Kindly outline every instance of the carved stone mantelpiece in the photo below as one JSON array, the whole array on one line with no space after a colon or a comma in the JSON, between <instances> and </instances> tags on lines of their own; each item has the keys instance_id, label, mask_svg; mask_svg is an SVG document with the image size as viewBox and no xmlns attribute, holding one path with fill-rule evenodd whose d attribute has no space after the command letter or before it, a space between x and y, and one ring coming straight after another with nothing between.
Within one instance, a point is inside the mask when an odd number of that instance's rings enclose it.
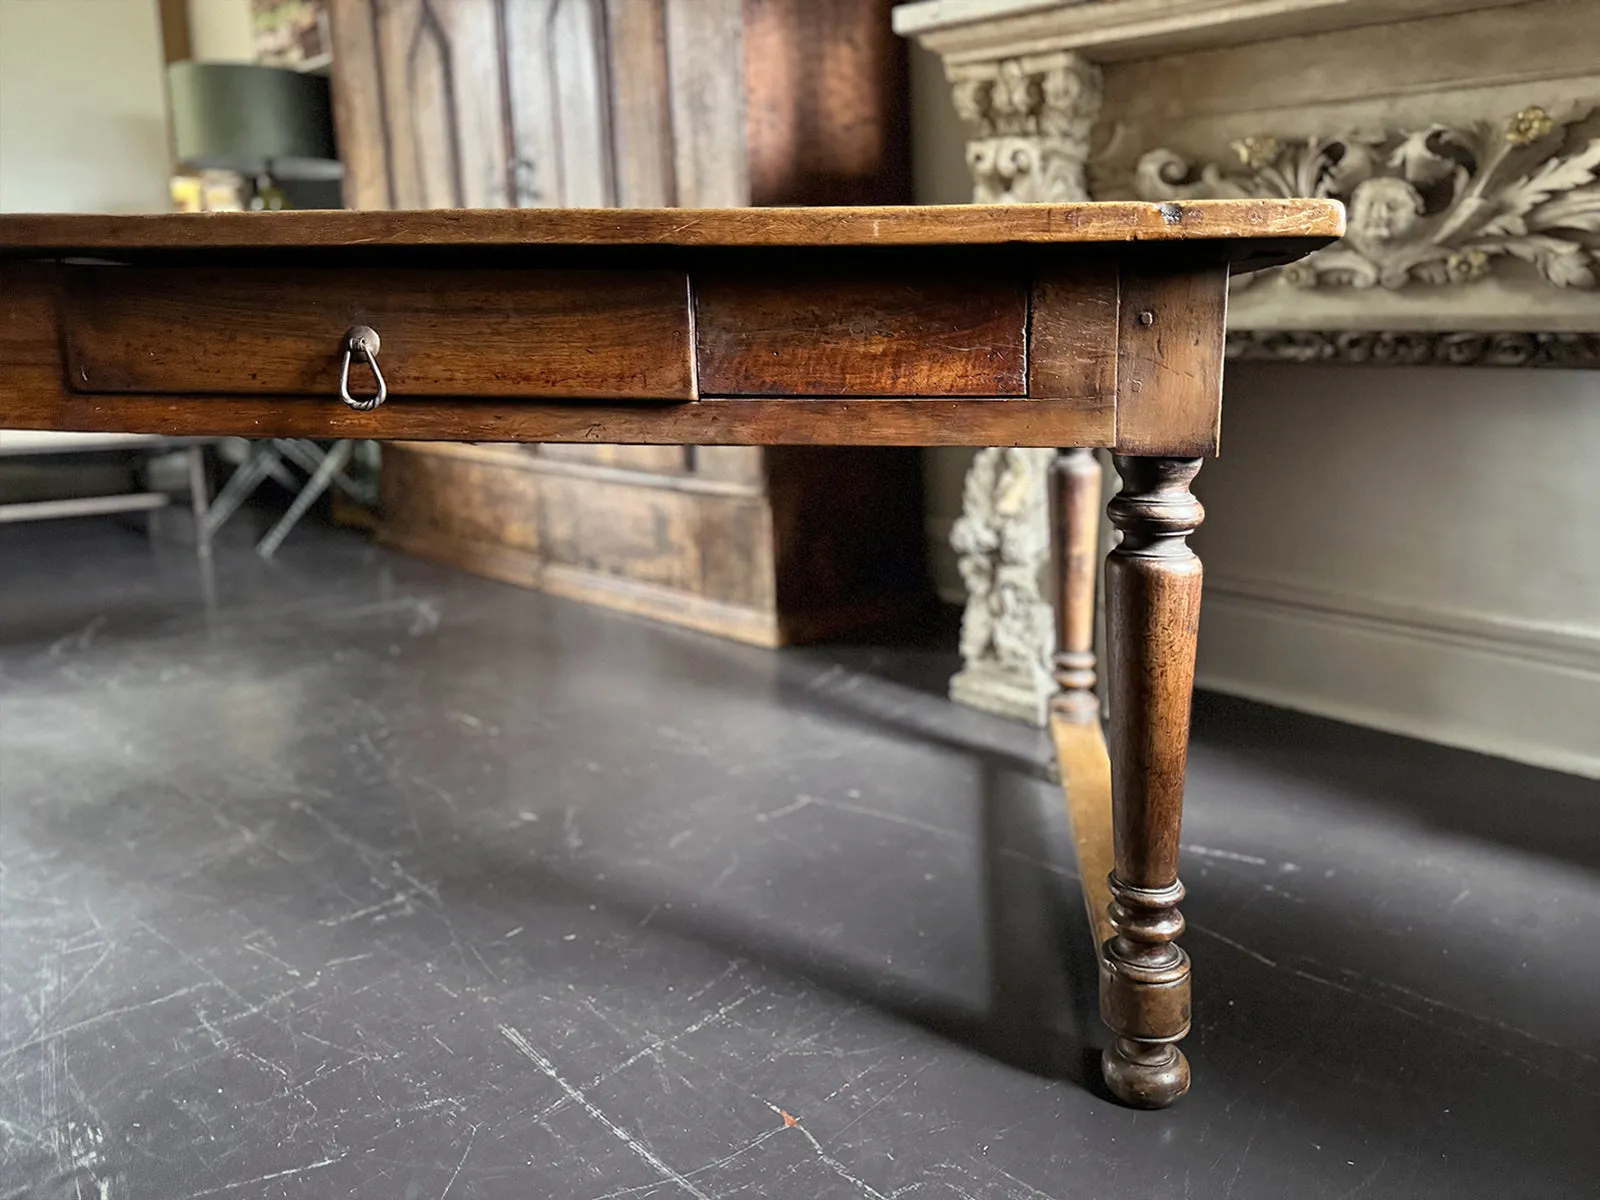
<instances>
[{"instance_id":1,"label":"carved stone mantelpiece","mask_svg":"<svg viewBox=\"0 0 1600 1200\"><path fill-rule=\"evenodd\" d=\"M895 9L895 29L940 55L959 111L974 133L967 150L977 197L990 200L1091 198L1327 195L1347 202L1350 233L1341 243L1290 269L1239 281L1229 310L1234 330L1517 333L1600 332L1600 62L1600 24L1591 5L1553 0L1282 0L1272 5L1186 0L918 0Z\"/></svg>"},{"instance_id":2,"label":"carved stone mantelpiece","mask_svg":"<svg viewBox=\"0 0 1600 1200\"><path fill-rule=\"evenodd\" d=\"M1282 362L1478 366L1600 367L1600 23L1594 5L1558 0L1284 0L1270 5L1187 0L920 0L895 8L895 30L939 55L971 137L966 150L976 199L990 201L1298 195L1336 196L1349 208L1349 236L1294 267L1236 281L1229 310L1229 356ZM962 677L1004 673L1011 698L1032 679L1043 693L1049 678L1001 667L989 644L974 641ZM963 529L1001 520L993 496L975 504L971 479ZM1045 625L1036 655L1012 655L1009 664L1044 660L1050 631ZM1026 510L1042 531L1017 543L1043 542L1043 505ZM997 524L973 545L1000 545ZM1029 702L1009 709L1024 719L1042 708Z\"/></svg>"},{"instance_id":3,"label":"carved stone mantelpiece","mask_svg":"<svg viewBox=\"0 0 1600 1200\"><path fill-rule=\"evenodd\" d=\"M1595 289L1600 261L1600 137L1575 136L1572 129L1591 116L1592 107L1573 104L1556 114L1532 104L1500 120L1300 139L1254 136L1234 141L1237 171L1211 163L1197 169L1174 151L1159 147L1140 156L1132 190L1147 200L1261 196L1325 196L1345 201L1349 230L1343 241L1275 273L1289 288L1331 287L1399 289L1418 284L1466 287L1523 263L1544 283L1555 288ZM1238 279L1235 290L1259 280L1255 275Z\"/></svg>"}]
</instances>

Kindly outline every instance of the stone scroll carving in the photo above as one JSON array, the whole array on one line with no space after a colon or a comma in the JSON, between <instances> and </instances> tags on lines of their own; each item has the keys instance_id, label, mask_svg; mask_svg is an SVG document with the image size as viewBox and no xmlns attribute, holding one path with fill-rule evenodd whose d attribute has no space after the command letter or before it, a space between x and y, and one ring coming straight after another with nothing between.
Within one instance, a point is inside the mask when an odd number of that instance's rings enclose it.
<instances>
[{"instance_id":1,"label":"stone scroll carving","mask_svg":"<svg viewBox=\"0 0 1600 1200\"><path fill-rule=\"evenodd\" d=\"M1193 165L1172 150L1156 149L1140 157L1135 173L1135 194L1149 200L1218 197L1323 196L1346 202L1349 232L1341 242L1277 272L1294 288L1338 287L1399 289L1413 284L1466 285L1519 261L1530 266L1545 283L1555 288L1595 289L1600 270L1600 138L1577 138L1572 129L1590 115L1590 108L1576 106L1554 113L1532 105L1501 121L1297 140L1253 136L1233 143L1238 169Z\"/></svg>"},{"instance_id":2,"label":"stone scroll carving","mask_svg":"<svg viewBox=\"0 0 1600 1200\"><path fill-rule=\"evenodd\" d=\"M950 536L967 593L960 645L964 668L951 679L950 696L957 702L1037 725L1045 724L1053 683L1049 664L1055 645L1052 608L1040 585L1049 555L1047 480L1053 449L988 448L978 452L964 482L963 511ZM1085 174L1091 128L1101 108L1100 69L1077 53L1059 52L949 68L956 109L973 133L965 155L974 184L975 203L1080 201L1088 199Z\"/></svg>"}]
</instances>

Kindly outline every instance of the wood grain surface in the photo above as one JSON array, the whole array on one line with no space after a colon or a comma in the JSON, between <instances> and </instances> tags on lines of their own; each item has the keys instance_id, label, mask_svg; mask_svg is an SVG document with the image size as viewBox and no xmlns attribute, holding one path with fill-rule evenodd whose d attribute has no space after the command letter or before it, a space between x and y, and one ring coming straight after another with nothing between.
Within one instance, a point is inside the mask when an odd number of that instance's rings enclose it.
<instances>
[{"instance_id":1,"label":"wood grain surface","mask_svg":"<svg viewBox=\"0 0 1600 1200\"><path fill-rule=\"evenodd\" d=\"M64 392L55 369L10 370L0 371L0 419L10 428L164 433L173 435L527 442L625 442L646 445L742 446L765 445L971 446L976 445L1050 446L1065 441L1087 446L1111 446L1115 411L1109 397L1057 401L1000 403L993 399L763 399L713 398L668 406L479 401L392 400L374 412L354 412L338 401L299 397L178 397L86 395Z\"/></svg>"},{"instance_id":2,"label":"wood grain surface","mask_svg":"<svg viewBox=\"0 0 1600 1200\"><path fill-rule=\"evenodd\" d=\"M1117 371L1117 448L1120 453L1195 456L1216 454L1219 449L1228 275L1225 265L1186 271L1164 270L1147 263L1143 269L1124 269L1121 276L1120 332Z\"/></svg>"},{"instance_id":3,"label":"wood grain surface","mask_svg":"<svg viewBox=\"0 0 1600 1200\"><path fill-rule=\"evenodd\" d=\"M303 394L336 397L346 333L355 323L373 326L382 340L378 363L395 396L464 396L683 400L695 397L686 275L673 271L583 271L344 269L105 267L68 268L62 321L71 386L80 391L215 394ZM367 388L365 368L353 373Z\"/></svg>"},{"instance_id":4,"label":"wood grain surface","mask_svg":"<svg viewBox=\"0 0 1600 1200\"><path fill-rule=\"evenodd\" d=\"M1020 280L998 276L838 278L832 275L760 276L696 273L694 291L699 370L702 390L711 395L908 396L1023 396L1026 392L1024 339L1029 300ZM1114 354L1115 332L1110 325L1087 336L1104 338L1103 353Z\"/></svg>"},{"instance_id":5,"label":"wood grain surface","mask_svg":"<svg viewBox=\"0 0 1600 1200\"><path fill-rule=\"evenodd\" d=\"M1033 282L1029 321L1027 394L1035 399L1060 397L1087 392L1112 392L1116 391L1119 294L1117 263L1107 259L1054 267L1038 272Z\"/></svg>"},{"instance_id":6,"label":"wood grain surface","mask_svg":"<svg viewBox=\"0 0 1600 1200\"><path fill-rule=\"evenodd\" d=\"M1344 211L1337 201L1310 199L1058 204L709 209L542 209L414 211L307 211L139 215L51 214L0 214L0 256L81 252L319 247L522 246L911 246L1216 241L1229 261L1296 258L1343 235Z\"/></svg>"},{"instance_id":7,"label":"wood grain surface","mask_svg":"<svg viewBox=\"0 0 1600 1200\"><path fill-rule=\"evenodd\" d=\"M888 203L910 198L908 91L906 80L907 43L892 31L890 13L898 0L742 0L749 201L755 206Z\"/></svg>"}]
</instances>

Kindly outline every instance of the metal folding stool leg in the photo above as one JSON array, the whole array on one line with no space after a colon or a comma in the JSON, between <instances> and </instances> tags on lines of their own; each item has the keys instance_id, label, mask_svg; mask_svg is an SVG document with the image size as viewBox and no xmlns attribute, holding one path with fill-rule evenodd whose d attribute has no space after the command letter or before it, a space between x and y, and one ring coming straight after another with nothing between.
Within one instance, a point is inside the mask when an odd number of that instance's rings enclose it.
<instances>
[{"instance_id":1,"label":"metal folding stool leg","mask_svg":"<svg viewBox=\"0 0 1600 1200\"><path fill-rule=\"evenodd\" d=\"M257 545L257 554L263 558L270 558L302 516L340 474L353 453L354 443L350 441L339 441L323 458L317 468L283 516Z\"/></svg>"},{"instance_id":2,"label":"metal folding stool leg","mask_svg":"<svg viewBox=\"0 0 1600 1200\"><path fill-rule=\"evenodd\" d=\"M273 439L273 443L281 453L306 471L308 475L315 475L327 455L315 442L302 439ZM360 501L362 494L361 487L342 469L332 478L332 484L352 499ZM346 455L346 463L350 456Z\"/></svg>"},{"instance_id":3,"label":"metal folding stool leg","mask_svg":"<svg viewBox=\"0 0 1600 1200\"><path fill-rule=\"evenodd\" d=\"M291 486L295 486L295 479L283 468L279 451L269 443L261 443L254 446L250 458L238 467L220 490L208 509L205 527L205 538L208 543L212 537L266 478L287 476Z\"/></svg>"},{"instance_id":4,"label":"metal folding stool leg","mask_svg":"<svg viewBox=\"0 0 1600 1200\"><path fill-rule=\"evenodd\" d=\"M209 492L205 461L205 446L196 443L188 448L188 468L191 508L194 520L197 553L202 559L211 556L211 529L208 522Z\"/></svg>"}]
</instances>

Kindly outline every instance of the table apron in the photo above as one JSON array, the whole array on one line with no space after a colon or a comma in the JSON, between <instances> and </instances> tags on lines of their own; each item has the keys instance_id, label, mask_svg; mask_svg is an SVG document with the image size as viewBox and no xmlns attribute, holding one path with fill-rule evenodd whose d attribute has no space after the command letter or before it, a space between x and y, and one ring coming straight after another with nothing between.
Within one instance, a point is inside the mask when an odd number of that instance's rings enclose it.
<instances>
[{"instance_id":1,"label":"table apron","mask_svg":"<svg viewBox=\"0 0 1600 1200\"><path fill-rule=\"evenodd\" d=\"M766 262L633 268L56 263L0 260L0 426L206 435L464 441L740 445L785 444L1083 446L1197 456L1216 452L1227 268L1211 263L1166 266L1148 256L997 254L990 268L972 259L915 258ZM354 411L338 400L341 352L357 324L377 330L389 399L371 412Z\"/></svg>"}]
</instances>

